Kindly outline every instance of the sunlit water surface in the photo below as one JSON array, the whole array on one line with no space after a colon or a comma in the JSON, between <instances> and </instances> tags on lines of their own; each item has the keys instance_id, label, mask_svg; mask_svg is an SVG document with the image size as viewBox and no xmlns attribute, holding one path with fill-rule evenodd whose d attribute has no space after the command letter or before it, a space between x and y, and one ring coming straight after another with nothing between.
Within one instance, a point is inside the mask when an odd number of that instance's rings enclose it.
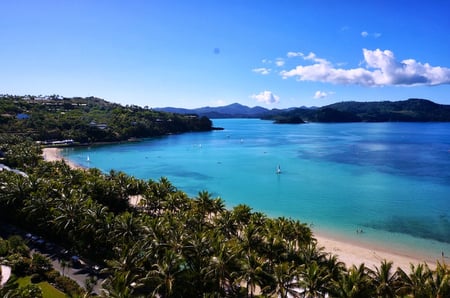
<instances>
[{"instance_id":1,"label":"sunlit water surface","mask_svg":"<svg viewBox=\"0 0 450 298\"><path fill-rule=\"evenodd\" d=\"M291 217L310 224L315 230L353 241L372 243L402 252L414 251L429 257L439 257L443 251L450 255L450 123L375 123L276 125L266 121L251 119L214 119L214 126L226 128L222 131L173 135L127 144L66 149L63 153L65 157L85 167L96 167L107 173L111 169L123 171L138 178L158 180L162 176L166 177L179 189L194 197L203 189L223 198L228 208L243 203L269 215ZM364 234L356 233L356 229L364 229ZM279 165L282 173L276 174Z\"/></svg>"}]
</instances>

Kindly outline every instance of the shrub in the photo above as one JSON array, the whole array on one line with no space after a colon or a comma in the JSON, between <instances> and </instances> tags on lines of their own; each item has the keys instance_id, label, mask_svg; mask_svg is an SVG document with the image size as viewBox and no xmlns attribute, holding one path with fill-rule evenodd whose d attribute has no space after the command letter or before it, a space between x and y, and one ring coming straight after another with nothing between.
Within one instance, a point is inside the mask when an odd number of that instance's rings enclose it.
<instances>
[{"instance_id":1,"label":"shrub","mask_svg":"<svg viewBox=\"0 0 450 298\"><path fill-rule=\"evenodd\" d=\"M32 255L31 264L31 269L33 273L38 273L43 274L47 271L51 270L53 268L51 262L48 258L43 255L39 253L35 253Z\"/></svg>"},{"instance_id":2,"label":"shrub","mask_svg":"<svg viewBox=\"0 0 450 298\"><path fill-rule=\"evenodd\" d=\"M59 277L55 278L55 285L65 293L69 295L75 296L80 295L84 292L82 288L73 280L67 277L63 276L57 276Z\"/></svg>"},{"instance_id":3,"label":"shrub","mask_svg":"<svg viewBox=\"0 0 450 298\"><path fill-rule=\"evenodd\" d=\"M58 271L54 270L46 271L44 275L46 280L50 283L55 283L56 279L60 276L60 273Z\"/></svg>"},{"instance_id":4,"label":"shrub","mask_svg":"<svg viewBox=\"0 0 450 298\"><path fill-rule=\"evenodd\" d=\"M31 275L30 279L31 283L35 284L41 282L42 280L42 276L40 274L36 273L35 273Z\"/></svg>"},{"instance_id":5,"label":"shrub","mask_svg":"<svg viewBox=\"0 0 450 298\"><path fill-rule=\"evenodd\" d=\"M31 259L22 256L22 255L16 253L9 256L8 257L8 261L12 268L12 272L16 275L19 276L24 276L28 274L31 263Z\"/></svg>"},{"instance_id":6,"label":"shrub","mask_svg":"<svg viewBox=\"0 0 450 298\"><path fill-rule=\"evenodd\" d=\"M9 244L7 240L0 239L0 256L7 256L9 251Z\"/></svg>"}]
</instances>

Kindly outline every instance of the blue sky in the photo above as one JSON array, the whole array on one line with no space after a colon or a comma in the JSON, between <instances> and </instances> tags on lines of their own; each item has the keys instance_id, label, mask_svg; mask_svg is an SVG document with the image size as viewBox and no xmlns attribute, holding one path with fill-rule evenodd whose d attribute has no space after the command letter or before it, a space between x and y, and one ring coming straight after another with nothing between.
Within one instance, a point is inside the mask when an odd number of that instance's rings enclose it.
<instances>
[{"instance_id":1,"label":"blue sky","mask_svg":"<svg viewBox=\"0 0 450 298\"><path fill-rule=\"evenodd\" d=\"M153 107L175 106L188 108L224 105L237 102L250 106L260 105L269 108L282 108L296 106L321 106L340 101L402 100L413 97L430 99L439 103L450 104L450 1L378 1L224 0L220 1L208 0L177 1L167 0L128 1L102 0L5 1L0 1L0 94L32 95L95 96L117 103Z\"/></svg>"}]
</instances>

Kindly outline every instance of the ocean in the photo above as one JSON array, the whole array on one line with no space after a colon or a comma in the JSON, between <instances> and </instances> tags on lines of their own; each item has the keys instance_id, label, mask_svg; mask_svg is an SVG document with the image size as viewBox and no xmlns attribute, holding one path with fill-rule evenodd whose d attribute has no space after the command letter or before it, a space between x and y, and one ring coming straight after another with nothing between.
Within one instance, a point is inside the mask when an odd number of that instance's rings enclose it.
<instances>
[{"instance_id":1,"label":"ocean","mask_svg":"<svg viewBox=\"0 0 450 298\"><path fill-rule=\"evenodd\" d=\"M229 209L238 204L247 204L255 211L261 211L272 217L284 216L297 219L308 224L316 231L323 232L336 238L381 246L403 254L414 253L430 258L439 258L443 252L450 256L450 123L354 123L336 124L310 123L298 125L278 125L268 121L253 119L214 119L214 126L225 128L217 131L171 135L131 143L103 146L68 148L63 151L63 156L84 167L95 167L107 172L114 169L145 180L166 177L179 189L194 197L199 191L206 190L216 197L221 197ZM276 173L279 166L281 173Z\"/></svg>"}]
</instances>

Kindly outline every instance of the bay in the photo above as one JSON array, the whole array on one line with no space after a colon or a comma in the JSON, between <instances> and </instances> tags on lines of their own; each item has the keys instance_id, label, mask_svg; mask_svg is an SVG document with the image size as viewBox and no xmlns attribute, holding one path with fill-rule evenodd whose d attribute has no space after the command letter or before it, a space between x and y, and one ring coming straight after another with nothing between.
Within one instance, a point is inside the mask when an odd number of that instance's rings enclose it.
<instances>
[{"instance_id":1,"label":"bay","mask_svg":"<svg viewBox=\"0 0 450 298\"><path fill-rule=\"evenodd\" d=\"M107 173L112 169L121 171L139 178L157 180L161 177L166 177L179 189L195 197L202 189L222 198L230 208L238 204L246 204L271 216L283 216L298 219L311 225L313 229L355 241L372 243L403 252L414 251L430 257L439 257L443 251L450 255L450 123L359 123L331 124L311 123L300 125L276 125L268 121L252 119L215 119L214 126L225 128L219 131L171 135L127 144L64 149L63 156L84 167L96 167ZM278 165L282 173L277 174ZM365 233L355 233L362 229Z\"/></svg>"}]
</instances>

